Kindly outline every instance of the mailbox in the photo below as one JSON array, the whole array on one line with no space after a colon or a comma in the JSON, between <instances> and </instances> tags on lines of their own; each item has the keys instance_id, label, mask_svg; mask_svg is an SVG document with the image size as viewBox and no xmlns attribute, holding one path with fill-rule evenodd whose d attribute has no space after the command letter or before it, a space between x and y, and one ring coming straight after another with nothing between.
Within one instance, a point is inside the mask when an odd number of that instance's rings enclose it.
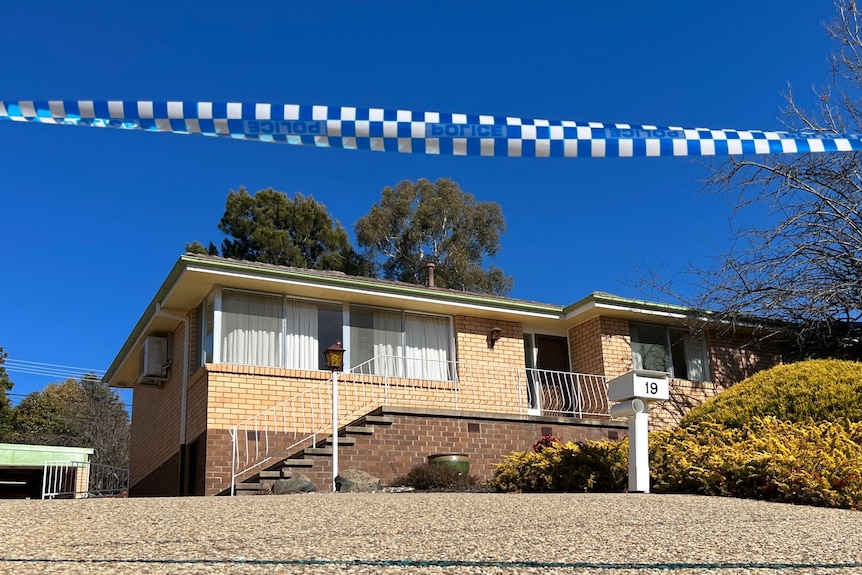
<instances>
[{"instance_id":1,"label":"mailbox","mask_svg":"<svg viewBox=\"0 0 862 575\"><path fill-rule=\"evenodd\" d=\"M669 392L668 373L650 370L633 370L608 382L608 400L613 401L623 401L638 398L648 401L669 400Z\"/></svg>"},{"instance_id":2,"label":"mailbox","mask_svg":"<svg viewBox=\"0 0 862 575\"><path fill-rule=\"evenodd\" d=\"M649 370L633 370L608 382L608 400L621 403L610 406L609 413L612 418L628 418L629 452L629 492L649 493L648 421L648 412L649 402L669 399L669 390L668 373Z\"/></svg>"}]
</instances>

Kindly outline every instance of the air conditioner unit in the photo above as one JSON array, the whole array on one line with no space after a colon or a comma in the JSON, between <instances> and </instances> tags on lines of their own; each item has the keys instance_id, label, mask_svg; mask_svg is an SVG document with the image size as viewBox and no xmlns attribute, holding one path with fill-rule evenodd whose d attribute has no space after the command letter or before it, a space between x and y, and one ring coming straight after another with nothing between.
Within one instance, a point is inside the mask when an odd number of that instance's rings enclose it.
<instances>
[{"instance_id":1,"label":"air conditioner unit","mask_svg":"<svg viewBox=\"0 0 862 575\"><path fill-rule=\"evenodd\" d=\"M140 360L138 384L160 385L161 382L167 380L168 370L170 363L168 356L168 337L149 336L145 338L140 354Z\"/></svg>"}]
</instances>

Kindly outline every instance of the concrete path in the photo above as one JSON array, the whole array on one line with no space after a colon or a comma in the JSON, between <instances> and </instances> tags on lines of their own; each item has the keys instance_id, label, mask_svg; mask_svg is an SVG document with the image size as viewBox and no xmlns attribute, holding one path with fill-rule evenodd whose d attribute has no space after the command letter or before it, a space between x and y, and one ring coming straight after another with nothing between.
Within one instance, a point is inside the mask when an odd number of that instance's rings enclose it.
<instances>
[{"instance_id":1,"label":"concrete path","mask_svg":"<svg viewBox=\"0 0 862 575\"><path fill-rule=\"evenodd\" d=\"M322 494L225 498L124 499L36 501L0 501L0 573L126 573L145 574L250 573L392 573L486 573L717 574L862 574L862 513L730 499L686 496L615 494L563 494L535 495L402 493L398 494Z\"/></svg>"}]
</instances>

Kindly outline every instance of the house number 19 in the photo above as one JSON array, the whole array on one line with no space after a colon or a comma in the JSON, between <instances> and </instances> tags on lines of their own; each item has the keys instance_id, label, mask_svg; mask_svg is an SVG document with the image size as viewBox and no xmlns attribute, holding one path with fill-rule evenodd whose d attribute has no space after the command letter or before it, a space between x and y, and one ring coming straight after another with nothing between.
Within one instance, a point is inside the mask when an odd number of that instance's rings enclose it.
<instances>
[{"instance_id":1,"label":"house number 19","mask_svg":"<svg viewBox=\"0 0 862 575\"><path fill-rule=\"evenodd\" d=\"M644 392L648 395L658 395L658 384L653 381L646 381L645 384L646 391Z\"/></svg>"}]
</instances>

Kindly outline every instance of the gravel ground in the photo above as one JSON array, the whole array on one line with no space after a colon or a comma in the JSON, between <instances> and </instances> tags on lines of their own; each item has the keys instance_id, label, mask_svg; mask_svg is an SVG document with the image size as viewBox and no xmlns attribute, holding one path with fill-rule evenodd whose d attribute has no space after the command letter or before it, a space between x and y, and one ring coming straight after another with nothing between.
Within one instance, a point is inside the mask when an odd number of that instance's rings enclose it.
<instances>
[{"instance_id":1,"label":"gravel ground","mask_svg":"<svg viewBox=\"0 0 862 575\"><path fill-rule=\"evenodd\" d=\"M606 573L611 574L862 573L862 513L710 497L627 494L561 494L535 495L403 493L399 494L322 494L225 498L117 499L38 501L0 501L0 573L125 573L148 574L239 573L260 574L283 573L443 573Z\"/></svg>"}]
</instances>

